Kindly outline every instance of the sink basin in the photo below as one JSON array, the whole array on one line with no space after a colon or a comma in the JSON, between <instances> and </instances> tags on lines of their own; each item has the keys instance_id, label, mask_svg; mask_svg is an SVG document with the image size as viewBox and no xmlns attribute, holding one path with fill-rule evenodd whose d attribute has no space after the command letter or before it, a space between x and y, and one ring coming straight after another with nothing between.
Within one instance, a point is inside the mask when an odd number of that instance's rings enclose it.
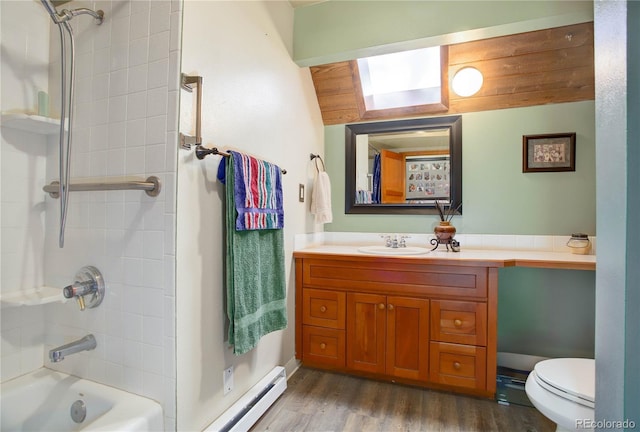
<instances>
[{"instance_id":1,"label":"sink basin","mask_svg":"<svg viewBox=\"0 0 640 432\"><path fill-rule=\"evenodd\" d=\"M358 251L364 253L382 255L410 255L425 254L431 251L429 249L421 247L414 247L394 248L382 246L365 246L358 248Z\"/></svg>"}]
</instances>

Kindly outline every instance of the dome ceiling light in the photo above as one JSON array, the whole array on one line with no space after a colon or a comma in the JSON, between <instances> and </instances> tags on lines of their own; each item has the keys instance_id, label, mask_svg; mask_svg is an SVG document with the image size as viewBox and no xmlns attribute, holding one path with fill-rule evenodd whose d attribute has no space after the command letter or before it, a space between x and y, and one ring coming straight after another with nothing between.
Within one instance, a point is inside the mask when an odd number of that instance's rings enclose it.
<instances>
[{"instance_id":1,"label":"dome ceiling light","mask_svg":"<svg viewBox=\"0 0 640 432\"><path fill-rule=\"evenodd\" d=\"M482 86L483 82L483 75L478 69L471 67L465 67L456 72L452 80L452 89L458 96L465 97L471 96L478 92Z\"/></svg>"}]
</instances>

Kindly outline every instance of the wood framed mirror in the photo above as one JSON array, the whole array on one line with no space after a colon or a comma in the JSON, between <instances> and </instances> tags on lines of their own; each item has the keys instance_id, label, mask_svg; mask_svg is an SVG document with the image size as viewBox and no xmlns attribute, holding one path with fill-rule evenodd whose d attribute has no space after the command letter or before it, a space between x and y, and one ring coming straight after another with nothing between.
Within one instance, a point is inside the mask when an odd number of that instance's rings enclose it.
<instances>
[{"instance_id":1,"label":"wood framed mirror","mask_svg":"<svg viewBox=\"0 0 640 432\"><path fill-rule=\"evenodd\" d=\"M436 200L446 208L450 206L457 207L462 201L462 116L447 116L371 123L350 124L345 126L345 214L437 214ZM456 215L462 213L461 205Z\"/></svg>"}]
</instances>

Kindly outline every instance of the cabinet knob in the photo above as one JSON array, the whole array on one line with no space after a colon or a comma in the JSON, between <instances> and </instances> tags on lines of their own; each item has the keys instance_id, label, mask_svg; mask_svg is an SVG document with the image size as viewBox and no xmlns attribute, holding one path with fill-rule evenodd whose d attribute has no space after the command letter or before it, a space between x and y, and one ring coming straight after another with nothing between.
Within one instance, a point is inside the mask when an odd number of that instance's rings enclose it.
<instances>
[{"instance_id":1,"label":"cabinet knob","mask_svg":"<svg viewBox=\"0 0 640 432\"><path fill-rule=\"evenodd\" d=\"M393 309L394 311L394 306L393 304L389 304L388 306L388 310L392 311Z\"/></svg>"},{"instance_id":2,"label":"cabinet knob","mask_svg":"<svg viewBox=\"0 0 640 432\"><path fill-rule=\"evenodd\" d=\"M462 321L459 319L455 319L453 322L455 327L460 327L462 325Z\"/></svg>"},{"instance_id":3,"label":"cabinet knob","mask_svg":"<svg viewBox=\"0 0 640 432\"><path fill-rule=\"evenodd\" d=\"M385 305L384 303L380 303L378 306L378 309L383 310L385 309Z\"/></svg>"},{"instance_id":4,"label":"cabinet knob","mask_svg":"<svg viewBox=\"0 0 640 432\"><path fill-rule=\"evenodd\" d=\"M320 311L323 313L327 311L326 305L325 307L324 305L320 307Z\"/></svg>"},{"instance_id":5,"label":"cabinet knob","mask_svg":"<svg viewBox=\"0 0 640 432\"><path fill-rule=\"evenodd\" d=\"M320 347L323 351L326 347L326 344L325 343L321 343L320 346Z\"/></svg>"},{"instance_id":6,"label":"cabinet knob","mask_svg":"<svg viewBox=\"0 0 640 432\"><path fill-rule=\"evenodd\" d=\"M461 368L461 364L457 361L453 363L453 367L455 370L459 370Z\"/></svg>"}]
</instances>

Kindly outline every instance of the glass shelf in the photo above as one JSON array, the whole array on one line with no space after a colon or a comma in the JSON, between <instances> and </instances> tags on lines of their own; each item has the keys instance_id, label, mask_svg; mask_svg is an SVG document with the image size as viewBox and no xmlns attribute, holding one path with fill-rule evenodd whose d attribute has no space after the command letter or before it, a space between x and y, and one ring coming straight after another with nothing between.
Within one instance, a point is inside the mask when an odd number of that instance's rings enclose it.
<instances>
[{"instance_id":1,"label":"glass shelf","mask_svg":"<svg viewBox=\"0 0 640 432\"><path fill-rule=\"evenodd\" d=\"M46 286L42 286L42 287L21 291L7 293L0 296L0 301L3 307L12 307L38 305L59 302L63 303L68 300L63 295L63 289Z\"/></svg>"},{"instance_id":2,"label":"glass shelf","mask_svg":"<svg viewBox=\"0 0 640 432\"><path fill-rule=\"evenodd\" d=\"M2 114L1 118L2 122L2 126L43 135L50 135L59 133L60 127L60 120L52 118L35 115L23 114Z\"/></svg>"}]
</instances>

